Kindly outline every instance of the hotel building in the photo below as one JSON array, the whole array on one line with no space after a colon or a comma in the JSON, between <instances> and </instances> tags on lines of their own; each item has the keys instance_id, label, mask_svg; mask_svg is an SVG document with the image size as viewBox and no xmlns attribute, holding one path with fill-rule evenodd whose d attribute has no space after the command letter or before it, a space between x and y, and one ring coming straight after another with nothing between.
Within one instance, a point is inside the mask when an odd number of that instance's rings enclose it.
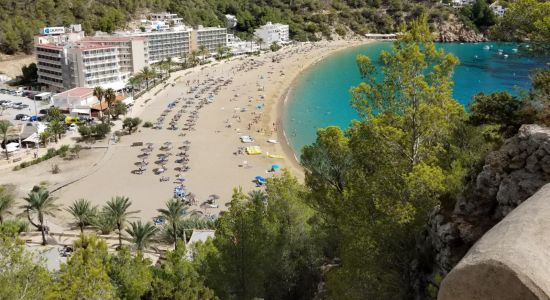
<instances>
[{"instance_id":1,"label":"hotel building","mask_svg":"<svg viewBox=\"0 0 550 300\"><path fill-rule=\"evenodd\" d=\"M268 45L269 46L274 43L285 43L290 41L289 34L289 25L267 22L266 24L254 30L254 34L256 37L262 40L262 44Z\"/></svg>"},{"instance_id":2,"label":"hotel building","mask_svg":"<svg viewBox=\"0 0 550 300\"><path fill-rule=\"evenodd\" d=\"M62 27L50 27L44 28L41 35L35 37L35 42L38 73L38 82L48 85L52 91L61 91L77 87L93 87L98 86L119 90L123 88L130 77L152 63L156 63L168 58L177 58L204 47L211 53L217 52L219 48L228 44L226 28L198 26L195 30L184 25L182 19L175 14L162 13L150 15L150 20L142 20L142 24L152 25L150 30L144 27L137 31L108 34L99 32L93 37L85 37L79 25L72 25L69 29Z\"/></svg>"},{"instance_id":3,"label":"hotel building","mask_svg":"<svg viewBox=\"0 0 550 300\"><path fill-rule=\"evenodd\" d=\"M211 54L217 52L219 47L223 47L227 46L227 29L218 27L208 27L198 26L198 28L193 30L191 35L192 39L191 44L191 50L198 50L204 46Z\"/></svg>"},{"instance_id":4,"label":"hotel building","mask_svg":"<svg viewBox=\"0 0 550 300\"><path fill-rule=\"evenodd\" d=\"M125 39L115 38L84 38L83 32L71 32L67 34L63 33L53 36L43 35L35 38L38 75L38 82L48 85L52 90L61 91L77 87L92 87L99 86L118 90L124 88L125 83L130 76L148 64L146 50L146 40L141 38L129 38Z\"/></svg>"},{"instance_id":5,"label":"hotel building","mask_svg":"<svg viewBox=\"0 0 550 300\"><path fill-rule=\"evenodd\" d=\"M180 26L158 31L134 32L118 32L114 35L121 37L137 37L146 38L147 42L148 63L154 63L159 62L166 58L173 57L180 57L190 52L191 38L192 29L183 26Z\"/></svg>"}]
</instances>

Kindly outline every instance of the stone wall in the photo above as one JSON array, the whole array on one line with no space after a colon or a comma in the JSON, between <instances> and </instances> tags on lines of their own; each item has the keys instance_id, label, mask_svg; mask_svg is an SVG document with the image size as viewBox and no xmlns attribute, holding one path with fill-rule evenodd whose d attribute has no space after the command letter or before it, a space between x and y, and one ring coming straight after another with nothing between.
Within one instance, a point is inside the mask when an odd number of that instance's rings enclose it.
<instances>
[{"instance_id":1,"label":"stone wall","mask_svg":"<svg viewBox=\"0 0 550 300\"><path fill-rule=\"evenodd\" d=\"M481 238L469 251L456 267L446 276L441 285L438 296L438 300L465 300L488 299L511 300L550 299L550 184L548 184L510 213Z\"/></svg>"},{"instance_id":2,"label":"stone wall","mask_svg":"<svg viewBox=\"0 0 550 300\"><path fill-rule=\"evenodd\" d=\"M421 272L425 275L413 274L418 280L415 288L419 293L416 298L424 298L423 290L428 283L437 284L434 274L440 274L444 276L461 260L469 249L490 229L524 201L538 191L542 186L550 181L550 129L535 125L523 125L517 135L507 140L500 149L489 154L480 173L475 176L467 186L463 195L458 199L453 207L440 207L430 216L429 228L426 233L426 237L419 246L419 252L423 254L424 260Z\"/></svg>"}]
</instances>

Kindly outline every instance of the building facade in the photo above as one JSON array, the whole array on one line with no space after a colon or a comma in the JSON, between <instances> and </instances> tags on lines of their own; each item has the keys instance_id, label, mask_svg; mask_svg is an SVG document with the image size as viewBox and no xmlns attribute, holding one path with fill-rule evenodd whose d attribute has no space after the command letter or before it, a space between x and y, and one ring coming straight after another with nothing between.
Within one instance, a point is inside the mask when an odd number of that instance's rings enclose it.
<instances>
[{"instance_id":1,"label":"building facade","mask_svg":"<svg viewBox=\"0 0 550 300\"><path fill-rule=\"evenodd\" d=\"M227 47L227 29L218 27L207 27L199 26L192 31L192 36L191 51L195 51L205 47L210 53L214 53L218 51L219 47Z\"/></svg>"},{"instance_id":2,"label":"building facade","mask_svg":"<svg viewBox=\"0 0 550 300\"><path fill-rule=\"evenodd\" d=\"M257 38L261 40L261 44L269 46L274 43L286 43L290 41L289 32L289 25L267 22L268 23L254 30L254 34Z\"/></svg>"},{"instance_id":3,"label":"building facade","mask_svg":"<svg viewBox=\"0 0 550 300\"><path fill-rule=\"evenodd\" d=\"M165 30L157 31L135 32L120 32L116 35L123 37L141 37L147 39L147 46L148 60L148 64L159 62L166 58L180 57L190 52L191 38L191 34L192 30L183 26L171 28Z\"/></svg>"},{"instance_id":4,"label":"building facade","mask_svg":"<svg viewBox=\"0 0 550 300\"><path fill-rule=\"evenodd\" d=\"M132 74L137 72L147 64L146 43L145 39L120 39L112 38L90 39L84 38L83 33L76 35L72 32L67 34L63 33L56 36L37 36L35 41L38 75L38 82L48 85L52 91L61 91L77 87L93 87L98 86L119 90L125 87L125 83Z\"/></svg>"},{"instance_id":5,"label":"building facade","mask_svg":"<svg viewBox=\"0 0 550 300\"><path fill-rule=\"evenodd\" d=\"M149 20L142 20L142 24L149 24L151 28L141 27L139 31L119 32L112 34L98 32L94 37L85 37L79 25L73 25L69 28L59 27L48 27L43 29L41 34L35 37L35 42L38 73L38 82L48 85L52 91L61 91L77 87L91 87L100 86L104 88L113 88L117 90L123 89L129 78L150 64L157 63L167 58L180 58L194 51L204 48L211 53L216 53L220 47L228 46L227 28L199 26L195 29L185 26L182 19L175 14L167 13L151 14Z\"/></svg>"}]
</instances>

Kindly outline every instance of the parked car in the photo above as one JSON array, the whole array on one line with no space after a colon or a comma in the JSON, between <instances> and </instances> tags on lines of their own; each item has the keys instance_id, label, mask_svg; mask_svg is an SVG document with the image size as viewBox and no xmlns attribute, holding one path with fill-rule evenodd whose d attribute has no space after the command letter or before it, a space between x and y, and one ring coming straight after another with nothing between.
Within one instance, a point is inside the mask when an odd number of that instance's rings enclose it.
<instances>
[{"instance_id":1,"label":"parked car","mask_svg":"<svg viewBox=\"0 0 550 300\"><path fill-rule=\"evenodd\" d=\"M28 115L23 114L18 114L15 116L15 120L20 120L24 117Z\"/></svg>"},{"instance_id":2,"label":"parked car","mask_svg":"<svg viewBox=\"0 0 550 300\"><path fill-rule=\"evenodd\" d=\"M30 120L30 116L26 115L22 117L21 120L22 121L29 121Z\"/></svg>"}]
</instances>

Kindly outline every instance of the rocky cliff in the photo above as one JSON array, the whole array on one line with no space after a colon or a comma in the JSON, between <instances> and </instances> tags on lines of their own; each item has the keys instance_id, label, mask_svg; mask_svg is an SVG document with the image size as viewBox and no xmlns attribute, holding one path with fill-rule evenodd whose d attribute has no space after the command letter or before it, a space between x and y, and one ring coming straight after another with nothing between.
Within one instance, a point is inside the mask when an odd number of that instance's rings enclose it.
<instances>
[{"instance_id":1,"label":"rocky cliff","mask_svg":"<svg viewBox=\"0 0 550 300\"><path fill-rule=\"evenodd\" d=\"M434 274L446 275L460 260L472 246L478 240L490 229L520 204L535 193L546 183L550 182L550 128L546 128L536 125L523 125L517 135L507 140L500 149L489 154L480 173L468 184L464 193L456 202L454 206L446 208L443 206L436 209L430 218L429 229L426 234L426 238L419 247L425 261L416 263L424 265L425 276L417 275L420 281L419 286L426 286L428 282L435 283Z\"/></svg>"},{"instance_id":2,"label":"rocky cliff","mask_svg":"<svg viewBox=\"0 0 550 300\"><path fill-rule=\"evenodd\" d=\"M488 40L483 34L468 28L459 20L455 16L451 16L448 21L443 23L435 24L435 30L433 34L435 39L440 42L482 42Z\"/></svg>"}]
</instances>

